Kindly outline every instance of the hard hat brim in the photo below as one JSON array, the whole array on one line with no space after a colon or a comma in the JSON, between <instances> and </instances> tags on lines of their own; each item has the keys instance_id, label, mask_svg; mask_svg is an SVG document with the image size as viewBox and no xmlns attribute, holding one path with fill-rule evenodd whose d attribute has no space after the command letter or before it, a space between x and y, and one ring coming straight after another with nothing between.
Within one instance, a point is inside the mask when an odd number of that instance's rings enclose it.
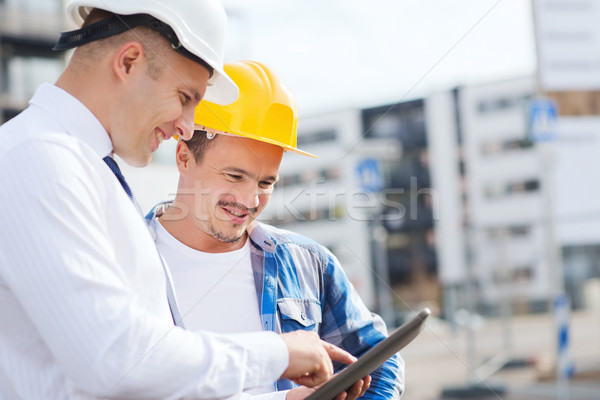
<instances>
[{"instance_id":1,"label":"hard hat brim","mask_svg":"<svg viewBox=\"0 0 600 400\"><path fill-rule=\"evenodd\" d=\"M216 69L214 65L210 65L214 68L214 75L209 79L207 89L203 98L203 100L209 101L216 104L223 105L227 105L233 103L238 98L239 90L237 86L225 72L222 67Z\"/></svg>"},{"instance_id":2,"label":"hard hat brim","mask_svg":"<svg viewBox=\"0 0 600 400\"><path fill-rule=\"evenodd\" d=\"M272 139L260 136L247 133L240 133L240 134L221 131L195 124L195 130L200 130L215 134L227 135L228 136L242 137L259 141L278 146L282 148L286 151L294 152L298 154L315 158L319 158L313 154L296 148L291 146Z\"/></svg>"}]
</instances>

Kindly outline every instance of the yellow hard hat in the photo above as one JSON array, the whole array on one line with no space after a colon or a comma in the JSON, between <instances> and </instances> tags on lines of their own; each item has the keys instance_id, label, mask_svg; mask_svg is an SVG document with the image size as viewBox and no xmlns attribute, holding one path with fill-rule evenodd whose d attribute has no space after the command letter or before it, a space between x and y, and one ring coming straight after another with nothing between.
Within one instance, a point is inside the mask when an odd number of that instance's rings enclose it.
<instances>
[{"instance_id":1,"label":"yellow hard hat","mask_svg":"<svg viewBox=\"0 0 600 400\"><path fill-rule=\"evenodd\" d=\"M238 61L224 64L225 73L235 82L239 89L239 95L236 101L228 105L219 105L206 101L201 101L195 110L195 129L204 130L210 133L236 135L276 145L290 151L309 156L317 157L310 153L297 149L297 133L298 111L297 103L294 95L281 78L269 68L262 64L254 61Z\"/></svg>"}]
</instances>

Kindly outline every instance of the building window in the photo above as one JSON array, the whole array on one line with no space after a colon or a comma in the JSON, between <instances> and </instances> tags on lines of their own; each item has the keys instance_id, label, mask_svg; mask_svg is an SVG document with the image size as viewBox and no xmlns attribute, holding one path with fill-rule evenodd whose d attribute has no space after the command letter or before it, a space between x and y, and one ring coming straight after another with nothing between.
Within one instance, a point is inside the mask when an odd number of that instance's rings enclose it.
<instances>
[{"instance_id":1,"label":"building window","mask_svg":"<svg viewBox=\"0 0 600 400\"><path fill-rule=\"evenodd\" d=\"M491 142L485 143L481 145L481 153L484 155L491 155L504 153L510 151L532 149L533 147L533 142L528 138L526 139L519 139L506 141L496 142Z\"/></svg>"},{"instance_id":2,"label":"building window","mask_svg":"<svg viewBox=\"0 0 600 400\"><path fill-rule=\"evenodd\" d=\"M7 73L8 79L6 83L7 87L7 91L13 100L13 101L26 103L41 83L48 82L54 82L60 75L63 69L63 64L61 60L35 57L12 57L7 64Z\"/></svg>"},{"instance_id":3,"label":"building window","mask_svg":"<svg viewBox=\"0 0 600 400\"><path fill-rule=\"evenodd\" d=\"M342 171L340 167L335 166L333 167L326 168L319 170L309 170L301 173L281 176L277 184L277 188L296 185L306 185L313 182L332 182L342 178Z\"/></svg>"},{"instance_id":4,"label":"building window","mask_svg":"<svg viewBox=\"0 0 600 400\"><path fill-rule=\"evenodd\" d=\"M363 129L365 138L393 138L398 140L402 143L404 152L417 148L426 147L427 143L425 131L424 104L423 100L416 100L410 102L363 110Z\"/></svg>"},{"instance_id":5,"label":"building window","mask_svg":"<svg viewBox=\"0 0 600 400\"><path fill-rule=\"evenodd\" d=\"M521 181L504 183L490 184L485 188L485 194L488 199L498 199L504 197L510 196L516 194L525 194L533 192L538 192L540 189L540 183L538 179L530 179Z\"/></svg>"},{"instance_id":6,"label":"building window","mask_svg":"<svg viewBox=\"0 0 600 400\"><path fill-rule=\"evenodd\" d=\"M326 130L314 132L302 132L298 133L297 138L297 143L298 147L301 147L310 144L327 142L331 142L337 140L337 133L335 129L329 129L331 130Z\"/></svg>"},{"instance_id":7,"label":"building window","mask_svg":"<svg viewBox=\"0 0 600 400\"><path fill-rule=\"evenodd\" d=\"M480 114L489 114L502 111L516 107L524 107L532 97L529 93L524 95L509 97L502 97L498 98L488 99L481 100L478 104L477 109Z\"/></svg>"}]
</instances>

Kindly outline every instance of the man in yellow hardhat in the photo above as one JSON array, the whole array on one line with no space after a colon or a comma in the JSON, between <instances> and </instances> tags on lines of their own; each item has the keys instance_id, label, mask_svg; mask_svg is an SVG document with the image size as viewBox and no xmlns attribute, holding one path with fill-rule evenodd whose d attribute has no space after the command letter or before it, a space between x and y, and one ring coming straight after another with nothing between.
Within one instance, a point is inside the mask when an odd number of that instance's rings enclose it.
<instances>
[{"instance_id":1,"label":"man in yellow hardhat","mask_svg":"<svg viewBox=\"0 0 600 400\"><path fill-rule=\"evenodd\" d=\"M195 111L196 133L192 139L179 141L176 151L176 162L180 174L177 194L173 202L160 203L147 215L158 249L169 264L185 324L189 329L233 333L259 331L289 332L299 330L316 332L324 340L341 347L358 357L387 336L385 325L380 317L369 312L345 274L336 257L321 245L303 236L255 221L267 204L277 181L280 162L285 151L313 156L296 148L298 112L294 94L271 69L257 62L245 61L225 64L225 71L239 87L240 93L237 102L224 106L202 101ZM348 399L357 398L367 389L364 399L398 399L403 392L404 376L404 361L396 354L370 376L359 382L347 393ZM283 379L270 385L257 388L249 393L265 393L295 387L290 381ZM302 398L313 389L297 388L287 393L287 399ZM284 393L274 393L273 398L281 399Z\"/></svg>"}]
</instances>

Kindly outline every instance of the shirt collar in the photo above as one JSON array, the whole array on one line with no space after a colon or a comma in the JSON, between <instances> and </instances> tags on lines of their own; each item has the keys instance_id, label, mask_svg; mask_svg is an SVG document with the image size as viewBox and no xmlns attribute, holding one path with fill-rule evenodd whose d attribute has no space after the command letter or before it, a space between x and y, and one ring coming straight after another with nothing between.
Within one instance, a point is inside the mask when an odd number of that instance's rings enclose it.
<instances>
[{"instance_id":1,"label":"shirt collar","mask_svg":"<svg viewBox=\"0 0 600 400\"><path fill-rule=\"evenodd\" d=\"M81 140L89 146L102 158L108 155L112 155L113 149L112 143L108 134L100 122L92 112L76 98L64 90L54 85L47 83L43 83L38 89L29 102L31 106L38 107L53 116L62 127L66 130L68 134Z\"/></svg>"},{"instance_id":2,"label":"shirt collar","mask_svg":"<svg viewBox=\"0 0 600 400\"><path fill-rule=\"evenodd\" d=\"M247 230L250 240L258 247L262 250L270 253L274 253L277 245L277 241L264 229L264 225L256 221L254 221L248 226Z\"/></svg>"}]
</instances>

